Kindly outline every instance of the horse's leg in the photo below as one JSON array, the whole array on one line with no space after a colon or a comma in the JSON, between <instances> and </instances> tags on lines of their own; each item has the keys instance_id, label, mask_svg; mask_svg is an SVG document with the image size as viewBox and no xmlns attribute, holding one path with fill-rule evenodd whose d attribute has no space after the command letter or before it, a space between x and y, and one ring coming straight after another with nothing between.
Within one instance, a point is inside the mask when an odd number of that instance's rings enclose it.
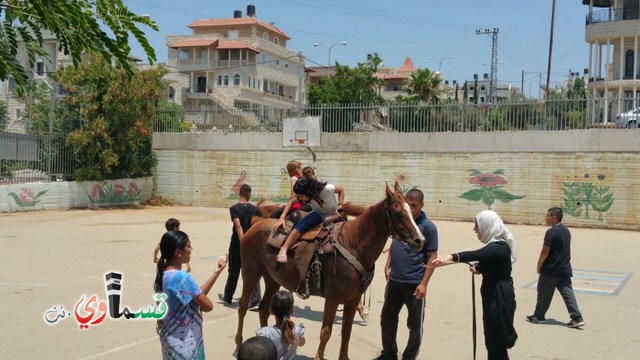
<instances>
[{"instance_id":1,"label":"horse's leg","mask_svg":"<svg viewBox=\"0 0 640 360\"><path fill-rule=\"evenodd\" d=\"M262 274L259 272L253 271L254 269L249 270L248 267L243 266L242 271L243 284L242 293L239 304L238 313L238 323L237 332L235 337L236 349L234 352L234 357L243 341L243 337L242 335L244 318L248 309L248 304L252 293L259 281Z\"/></svg>"},{"instance_id":2,"label":"horse's leg","mask_svg":"<svg viewBox=\"0 0 640 360\"><path fill-rule=\"evenodd\" d=\"M332 328L336 313L339 303L335 300L329 299L331 298L326 298L324 308L323 321L320 334L320 341L319 346L317 352L315 356L315 360L323 360L326 346L331 336Z\"/></svg>"},{"instance_id":3,"label":"horse's leg","mask_svg":"<svg viewBox=\"0 0 640 360\"><path fill-rule=\"evenodd\" d=\"M263 277L265 281L265 291L261 302L259 308L260 326L263 327L268 325L268 320L270 313L270 309L271 301L273 294L279 290L281 286L266 272Z\"/></svg>"},{"instance_id":4,"label":"horse's leg","mask_svg":"<svg viewBox=\"0 0 640 360\"><path fill-rule=\"evenodd\" d=\"M354 301L349 302L344 304L343 313L343 317L341 331L341 345L340 349L339 360L348 360L348 356L349 344L353 321L357 307L359 303L360 299L359 298Z\"/></svg>"}]
</instances>

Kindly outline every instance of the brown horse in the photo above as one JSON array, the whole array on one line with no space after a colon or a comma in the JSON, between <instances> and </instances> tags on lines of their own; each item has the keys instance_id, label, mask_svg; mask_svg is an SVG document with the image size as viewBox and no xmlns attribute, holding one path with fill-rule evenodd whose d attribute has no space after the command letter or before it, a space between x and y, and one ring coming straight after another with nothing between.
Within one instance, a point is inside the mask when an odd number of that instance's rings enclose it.
<instances>
[{"instance_id":1,"label":"brown horse","mask_svg":"<svg viewBox=\"0 0 640 360\"><path fill-rule=\"evenodd\" d=\"M278 209L282 205L271 203L266 203L267 200L265 198L261 198L256 205L261 213L262 219L269 219L271 214ZM344 215L356 217L363 213L365 209L358 205L348 202L343 205ZM254 219L253 221L254 223L259 219Z\"/></svg>"},{"instance_id":2,"label":"brown horse","mask_svg":"<svg viewBox=\"0 0 640 360\"><path fill-rule=\"evenodd\" d=\"M339 360L348 360L348 348L354 315L362 293L372 280L375 262L381 253L389 236L393 236L405 243L414 251L421 249L424 244L425 239L412 218L410 209L400 188L396 182L394 192L386 185L386 195L383 200L367 209L358 217L344 225L337 240L339 244L351 254L351 263L359 263L364 273L359 272L341 253L326 255L321 258L323 282L322 293L311 293L325 298L322 328L320 334L320 343L314 359L321 360L330 337L335 316L339 304L344 304L342 335ZM259 309L260 325L266 327L270 311L271 296L282 286L291 291L295 291L298 287L300 276L295 264L296 258L291 255L287 264L278 264L276 260L277 250L267 246L267 240L273 231L274 219L269 219L256 222L244 236L241 242L243 289L238 312L239 318L235 341L238 348L242 342L243 322L247 311L250 294L262 276L265 281L265 290Z\"/></svg>"}]
</instances>

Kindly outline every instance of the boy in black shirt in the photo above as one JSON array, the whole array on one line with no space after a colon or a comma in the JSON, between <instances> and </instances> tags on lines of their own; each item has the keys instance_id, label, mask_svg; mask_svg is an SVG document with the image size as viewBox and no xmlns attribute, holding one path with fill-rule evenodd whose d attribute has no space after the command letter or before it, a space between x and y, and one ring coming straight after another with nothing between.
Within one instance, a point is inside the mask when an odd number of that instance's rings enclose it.
<instances>
[{"instance_id":1,"label":"boy in black shirt","mask_svg":"<svg viewBox=\"0 0 640 360\"><path fill-rule=\"evenodd\" d=\"M232 235L228 252L229 272L224 292L224 294L219 293L218 298L227 304L231 304L234 293L236 289L241 267L240 248L240 243L245 233L251 226L252 218L255 216L261 217L259 209L249 202L251 195L251 187L244 183L240 188L239 193L240 201L230 208L230 214L233 224ZM260 302L261 296L260 284L258 283L252 294L249 304L249 309L256 309Z\"/></svg>"},{"instance_id":2,"label":"boy in black shirt","mask_svg":"<svg viewBox=\"0 0 640 360\"><path fill-rule=\"evenodd\" d=\"M537 266L537 272L539 276L537 287L537 301L534 314L525 318L532 323L546 323L545 315L551 303L556 287L563 298L571 319L567 326L573 328L578 328L585 325L582 315L578 307L571 281L572 274L570 245L571 239L570 231L562 224L563 212L560 207L553 207L548 210L545 223L552 227L547 230Z\"/></svg>"}]
</instances>

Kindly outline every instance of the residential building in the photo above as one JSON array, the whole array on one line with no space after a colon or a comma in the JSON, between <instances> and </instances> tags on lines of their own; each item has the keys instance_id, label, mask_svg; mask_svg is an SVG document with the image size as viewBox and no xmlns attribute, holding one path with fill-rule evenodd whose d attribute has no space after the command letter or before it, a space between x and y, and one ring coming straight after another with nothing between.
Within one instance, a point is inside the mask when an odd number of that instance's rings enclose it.
<instances>
[{"instance_id":1,"label":"residential building","mask_svg":"<svg viewBox=\"0 0 640 360\"><path fill-rule=\"evenodd\" d=\"M60 67L71 63L70 57L58 51L58 40L51 32L43 31L43 48L46 52L47 56L37 56L32 67L22 46L18 46L18 51L16 58L27 71L28 75L37 82L45 83L51 88L53 85L56 95L60 92L49 75L54 72ZM30 115L25 110L26 106L18 97L16 91L16 84L14 78L9 78L1 83L2 88L0 91L2 101L7 104L8 114L8 122L5 131L15 133L25 133L29 131L31 127L31 122Z\"/></svg>"},{"instance_id":2,"label":"residential building","mask_svg":"<svg viewBox=\"0 0 640 360\"><path fill-rule=\"evenodd\" d=\"M376 76L384 82L380 90L380 95L387 100L393 100L398 96L405 96L408 94L404 89L411 77L411 73L417 70L410 57L406 57L405 61L400 67L396 68L385 67L383 66L379 67Z\"/></svg>"},{"instance_id":3,"label":"residential building","mask_svg":"<svg viewBox=\"0 0 640 360\"><path fill-rule=\"evenodd\" d=\"M489 78L489 74L485 73L482 79L477 79L477 74L474 75L474 80L467 80L467 100L470 104L474 102L474 96L475 86L477 86L477 104L484 104L491 103L490 94L491 79ZM497 103L506 101L510 99L513 91L512 84L496 83L496 88L494 94ZM463 91L464 84L459 88Z\"/></svg>"},{"instance_id":4,"label":"residential building","mask_svg":"<svg viewBox=\"0 0 640 360\"><path fill-rule=\"evenodd\" d=\"M587 88L589 98L604 100L591 102L590 114L592 122L608 122L615 119L615 115L640 106L640 72L637 54L640 49L640 0L583 0L582 3L589 6L585 28L585 39L589 46L589 80Z\"/></svg>"},{"instance_id":5,"label":"residential building","mask_svg":"<svg viewBox=\"0 0 640 360\"><path fill-rule=\"evenodd\" d=\"M190 112L186 112L186 120L198 125L203 121L208 125L217 126L224 126L230 115L235 123L252 126L259 125L271 116L267 108L290 108L302 105L305 99L304 82L304 59L301 54L287 48L288 35L276 27L274 23L267 23L257 18L254 5L248 5L247 16L242 16L242 11L236 10L232 18L203 19L194 21L187 26L193 31L191 35L171 35L167 36L169 74L167 78L167 100L183 105L187 109L214 109L213 118L202 120L200 115L192 119L188 118ZM214 115L225 113L224 120Z\"/></svg>"}]
</instances>

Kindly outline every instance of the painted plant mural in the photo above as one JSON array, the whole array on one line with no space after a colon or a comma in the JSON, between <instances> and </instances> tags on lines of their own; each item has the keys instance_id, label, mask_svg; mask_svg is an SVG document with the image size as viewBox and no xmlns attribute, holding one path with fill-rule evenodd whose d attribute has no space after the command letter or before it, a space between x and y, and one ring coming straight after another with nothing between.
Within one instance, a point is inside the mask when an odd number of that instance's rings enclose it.
<instances>
[{"instance_id":1,"label":"painted plant mural","mask_svg":"<svg viewBox=\"0 0 640 360\"><path fill-rule=\"evenodd\" d=\"M141 191L135 182L130 182L127 187L121 183L117 182L114 185L108 184L103 185L97 184L92 185L91 191L88 195L89 199L89 203L93 205L98 204L128 204L138 202L141 195Z\"/></svg>"},{"instance_id":2,"label":"painted plant mural","mask_svg":"<svg viewBox=\"0 0 640 360\"><path fill-rule=\"evenodd\" d=\"M20 207L32 207L36 205L40 201L41 197L47 193L48 189L40 191L36 195L31 188L23 187L17 195L15 192L10 192L8 195L12 197L17 205Z\"/></svg>"},{"instance_id":3,"label":"painted plant mural","mask_svg":"<svg viewBox=\"0 0 640 360\"><path fill-rule=\"evenodd\" d=\"M504 185L507 185L508 183L504 176L505 170L503 169L497 169L490 173L486 173L476 169L470 169L470 176L469 183L475 187L459 196L461 198L476 202L482 201L490 209L493 204L497 201L505 203L515 200L524 198L526 195L513 195L504 190Z\"/></svg>"},{"instance_id":4,"label":"painted plant mural","mask_svg":"<svg viewBox=\"0 0 640 360\"><path fill-rule=\"evenodd\" d=\"M599 174L595 176L586 172L581 179L574 181L567 181L563 182L563 202L561 206L564 213L575 217L579 217L583 215L585 219L590 219L589 209L592 209L598 213L598 221L603 222L603 214L610 209L614 201L613 193L610 190L610 186L605 185L607 175Z\"/></svg>"}]
</instances>

